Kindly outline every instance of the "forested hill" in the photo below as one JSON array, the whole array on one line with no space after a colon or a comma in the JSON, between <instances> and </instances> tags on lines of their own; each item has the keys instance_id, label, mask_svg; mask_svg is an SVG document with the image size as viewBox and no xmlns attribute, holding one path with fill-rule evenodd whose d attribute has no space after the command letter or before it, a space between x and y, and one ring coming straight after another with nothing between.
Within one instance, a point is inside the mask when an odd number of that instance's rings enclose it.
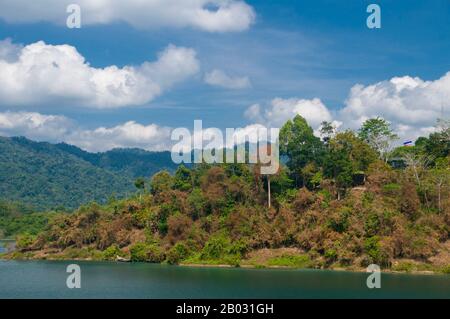
<instances>
[{"instance_id":1,"label":"forested hill","mask_svg":"<svg viewBox=\"0 0 450 319\"><path fill-rule=\"evenodd\" d=\"M154 172L166 168L172 170L174 165L170 159L170 152L155 153L134 149L122 149L114 150L104 153L88 153L74 146L63 144L53 144L42 142L35 142L22 137L0 137L0 199L19 201L30 205L36 209L42 210L51 209L59 207L74 208L91 201L105 202L110 195L122 196L134 191L133 179L138 176L150 177Z\"/></svg>"},{"instance_id":2,"label":"forested hill","mask_svg":"<svg viewBox=\"0 0 450 319\"><path fill-rule=\"evenodd\" d=\"M133 177L150 177L155 173L163 169L167 169L169 171L174 171L178 166L172 162L170 152L166 151L162 152L151 152L136 148L119 149L115 149L102 153L89 153L75 146L64 143L54 145L59 148L59 149L76 156L98 167L123 174Z\"/></svg>"}]
</instances>

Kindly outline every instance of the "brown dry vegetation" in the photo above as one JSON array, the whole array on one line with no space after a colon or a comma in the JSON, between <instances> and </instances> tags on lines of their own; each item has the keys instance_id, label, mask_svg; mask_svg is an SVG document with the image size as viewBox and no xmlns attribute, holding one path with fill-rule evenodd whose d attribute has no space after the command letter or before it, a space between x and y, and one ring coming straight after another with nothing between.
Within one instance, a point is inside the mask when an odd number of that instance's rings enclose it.
<instances>
[{"instance_id":1,"label":"brown dry vegetation","mask_svg":"<svg viewBox=\"0 0 450 319\"><path fill-rule=\"evenodd\" d=\"M56 216L50 223L47 229L27 245L19 247L22 253L35 258L58 258L113 259L118 255L131 257L136 260L182 262L206 262L251 264L267 266L267 260L272 258L281 264L288 255L307 256L309 267L323 268L332 267L358 268L374 263L390 268L405 260L438 267L448 267L449 241L449 201L447 192L443 212L431 212L424 208L416 188L407 171L395 171L378 162L370 167L366 185L349 190L341 201L326 189L327 180L323 181L324 187L314 192L305 188L295 189L286 196L281 195L275 196L273 208L267 209L265 194L256 182L251 169L244 165L239 165L239 176L227 165L210 167L202 166L194 170L189 170L188 188L183 190L176 189L177 179L167 174L163 182L170 186L166 188L155 185L153 192L137 198L113 202L104 206L92 205L80 208L74 215L63 214Z\"/></svg>"}]
</instances>

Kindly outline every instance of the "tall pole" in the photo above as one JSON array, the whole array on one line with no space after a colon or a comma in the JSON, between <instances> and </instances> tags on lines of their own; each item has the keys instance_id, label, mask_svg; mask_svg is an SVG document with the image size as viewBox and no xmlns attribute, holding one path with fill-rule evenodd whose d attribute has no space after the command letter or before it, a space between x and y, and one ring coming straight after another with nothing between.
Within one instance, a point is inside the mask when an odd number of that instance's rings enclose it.
<instances>
[{"instance_id":1,"label":"tall pole","mask_svg":"<svg viewBox=\"0 0 450 319\"><path fill-rule=\"evenodd\" d=\"M268 206L270 209L271 205L271 190L270 175L267 175L268 185Z\"/></svg>"}]
</instances>

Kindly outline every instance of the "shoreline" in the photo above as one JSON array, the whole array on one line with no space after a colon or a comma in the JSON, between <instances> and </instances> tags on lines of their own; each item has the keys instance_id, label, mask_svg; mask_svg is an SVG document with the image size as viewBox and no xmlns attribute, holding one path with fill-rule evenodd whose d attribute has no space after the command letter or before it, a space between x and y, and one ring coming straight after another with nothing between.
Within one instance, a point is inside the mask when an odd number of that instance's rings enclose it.
<instances>
[{"instance_id":1,"label":"shoreline","mask_svg":"<svg viewBox=\"0 0 450 319\"><path fill-rule=\"evenodd\" d=\"M308 270L342 272L367 273L365 268L350 268L348 269L339 267L333 268L316 268L298 267L274 265L261 266L249 264L244 264L236 266L227 264L187 263L181 263L172 265L165 263L128 262L124 262L107 260L96 260L89 258L57 259L59 258L21 258L23 259L15 258L3 258L0 255L0 261L50 261L67 262L71 261L94 262L106 262L118 264L126 263L152 264L174 266L192 268L237 268L259 270ZM388 269L382 269L380 273L397 274L422 275L439 275L448 276L450 274L443 272L428 270L421 270L403 271Z\"/></svg>"}]
</instances>

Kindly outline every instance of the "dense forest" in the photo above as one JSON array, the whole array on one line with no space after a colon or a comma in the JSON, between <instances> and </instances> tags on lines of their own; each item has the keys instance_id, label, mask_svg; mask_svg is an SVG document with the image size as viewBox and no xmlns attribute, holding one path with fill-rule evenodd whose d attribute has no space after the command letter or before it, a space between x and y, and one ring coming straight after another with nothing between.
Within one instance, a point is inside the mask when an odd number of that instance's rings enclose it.
<instances>
[{"instance_id":1,"label":"dense forest","mask_svg":"<svg viewBox=\"0 0 450 319\"><path fill-rule=\"evenodd\" d=\"M166 168L172 171L177 167L171 161L169 152L156 153L133 149L117 149L103 153L88 153L74 146L62 144L38 143L22 137L16 137L10 138L0 137L0 199L12 201L19 201L41 211L52 209L73 209L92 201L104 203L111 196L124 197L134 190L133 183L134 178L141 176L150 176L162 169Z\"/></svg>"},{"instance_id":2,"label":"dense forest","mask_svg":"<svg viewBox=\"0 0 450 319\"><path fill-rule=\"evenodd\" d=\"M133 261L162 262L173 264L222 264L260 267L277 266L360 269L374 262L384 268L401 271L424 270L450 272L450 127L448 121L439 121L435 132L426 137L419 137L413 146L392 147L397 139L388 122L378 118L367 120L358 131L337 131L330 123L322 122L321 137L317 137L304 118L298 116L287 122L280 131L280 152L284 160L277 174L269 176L260 175L259 164L199 164L191 168L180 165L173 175L164 169L148 179L135 179L137 190L133 196L123 199L111 199L105 204L92 203L81 207L72 214L58 213L50 216L42 232L21 234L17 241L18 250L8 257L13 258L73 259L92 259L115 260L119 257Z\"/></svg>"}]
</instances>

